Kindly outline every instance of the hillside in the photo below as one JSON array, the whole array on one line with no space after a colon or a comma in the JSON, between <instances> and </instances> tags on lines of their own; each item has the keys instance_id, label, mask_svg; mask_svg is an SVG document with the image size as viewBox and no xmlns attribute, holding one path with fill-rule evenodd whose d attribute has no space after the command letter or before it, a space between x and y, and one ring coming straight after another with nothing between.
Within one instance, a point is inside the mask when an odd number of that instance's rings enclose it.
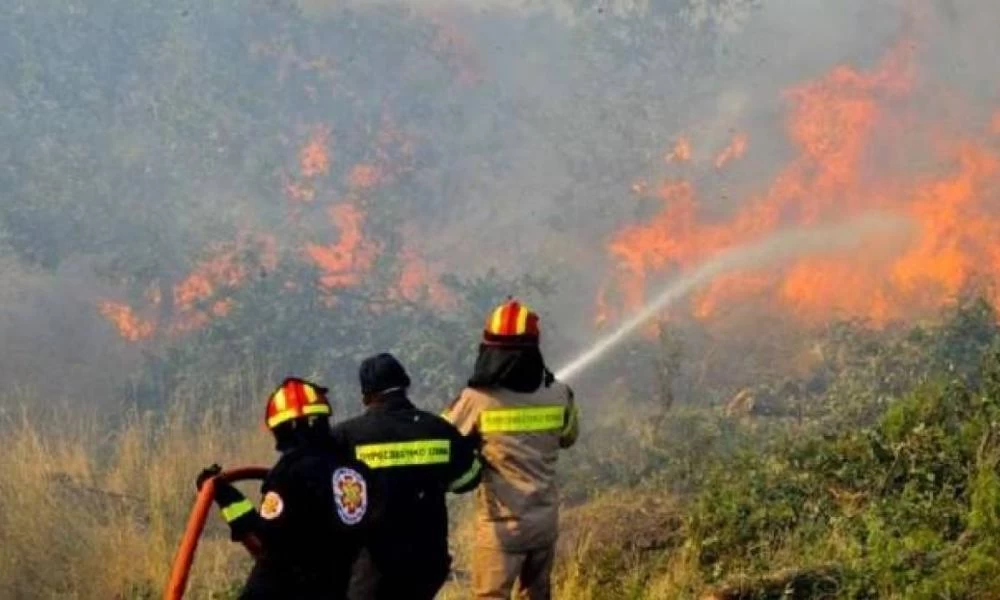
<instances>
[{"instance_id":1,"label":"hillside","mask_svg":"<svg viewBox=\"0 0 1000 600\"><path fill-rule=\"evenodd\" d=\"M558 569L560 598L991 598L999 584L997 399L1000 392L1000 91L1000 5L994 0L254 0L34 0L0 3L0 138L0 489L0 598L150 598L158 595L194 494L192 477L207 464L270 463L274 452L259 423L264 395L289 373L329 385L336 421L361 411L356 367L365 356L391 350L414 376L413 396L423 408L440 410L466 382L487 311L512 294L540 313L547 364L557 371L661 296L671 301L571 381L585 416L581 443L561 462L565 524ZM192 598L227 598L247 568L247 560L213 521L191 583ZM465 597L468 551L468 501L456 499L453 510L456 571L446 597ZM873 220L899 227L853 227Z\"/></svg>"},{"instance_id":2,"label":"hillside","mask_svg":"<svg viewBox=\"0 0 1000 600\"><path fill-rule=\"evenodd\" d=\"M664 405L661 398L606 397L590 406L613 407L616 401L639 407L636 411L593 410L587 414L583 442L563 461L565 511L559 568L559 598L940 598L989 598L1000 579L996 543L1000 518L1000 442L996 429L1000 391L1000 333L992 307L976 299L949 310L938 324L886 333L846 324L817 339L827 357L805 379L759 382L748 392L755 400L728 406ZM217 459L229 465L269 461L268 439L249 419L224 402L207 412L179 403L165 415L132 415L111 433L84 415L32 405L5 413L1 495L4 541L0 557L0 590L10 597L144 598L158 594L194 493L192 476L204 462ZM242 549L230 543L218 521L210 529L193 573L192 597L223 597L247 566ZM456 574L444 597L462 597L467 539L465 502L454 505Z\"/></svg>"}]
</instances>

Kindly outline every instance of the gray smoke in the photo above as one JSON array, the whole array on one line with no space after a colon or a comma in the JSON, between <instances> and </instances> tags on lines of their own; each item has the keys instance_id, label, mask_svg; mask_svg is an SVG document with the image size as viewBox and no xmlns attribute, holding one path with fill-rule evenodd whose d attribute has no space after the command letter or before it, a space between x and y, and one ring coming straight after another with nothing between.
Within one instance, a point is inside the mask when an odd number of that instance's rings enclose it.
<instances>
[{"instance_id":1,"label":"gray smoke","mask_svg":"<svg viewBox=\"0 0 1000 600\"><path fill-rule=\"evenodd\" d=\"M980 128L991 110L999 105L1000 3L990 0L923 2L904 0L449 0L278 0L247 3L246 11L296 11L332 29L350 29L344 11L399 11L398 17L450 25L461 48L475 59L481 81L462 89L418 89L419 77L405 82L384 80L375 69L368 84L401 97L430 96L446 118L462 123L458 132L442 140L429 119L423 132L440 167L415 166L417 180L430 200L392 199L421 226L422 249L442 274L481 275L491 267L509 275L528 272L552 276L557 291L549 297L528 297L567 348L585 346L592 338L593 297L611 269L606 246L613 233L661 208L631 192L632 183L681 175L697 182L707 218L724 219L762 189L791 154L782 125L787 106L780 90L845 63L870 68L898 40L909 35L916 47L920 89L908 102L963 129ZM93 306L110 284L94 279L92 266L111 243L98 239L90 255L48 273L27 269L8 254L3 279L0 373L9 386L44 389L46 394L106 395L105 374L127 371L139 352L120 341ZM157 74L158 89L145 89L130 75L116 80L107 100L121 103L113 124L117 146L73 147L75 155L114 154L130 176L188 169L161 127L170 114L161 97L175 87L194 100L188 110L204 110L204 121L194 121L188 133L251 169L272 174L278 189L283 166L268 163L254 143L270 134L210 113L216 98L202 96L206 75L198 44L179 43L208 8L189 2L170 32L158 32L150 52L189 58L176 69ZM184 177L156 179L158 197L184 198L185 214L169 214L139 188L128 215L106 214L108 230L136 230L136 236L175 236L179 246L199 246L210 229L223 238L247 223L273 223L283 215L280 189L261 190L220 167L213 178L179 185ZM7 90L19 85L49 93L40 80L58 88L62 73L38 73L59 66L35 57L21 57L0 83L0 119L18 123L45 123L88 109L69 89L61 105L47 100L14 108ZM68 135L61 122L43 135L13 139L0 153L3 177L19 178L14 160L43 161ZM101 196L76 198L80 183L95 175L85 165L58 186L37 186L37 198L60 194L70 198L63 240L75 240L78 211L105 211ZM249 89L296 85L295 76L313 67L315 57L283 55L279 73L249 70L232 71ZM231 40L237 54L264 53L283 31L244 32L237 25L202 36ZM116 48L116 40L148 36L137 28L108 39L103 56L84 57L96 76L127 71L128 56ZM286 143L290 163L308 126L338 108L315 89L318 99L304 104ZM735 131L749 132L748 156L723 173L711 168L711 159ZM681 172L664 164L663 156L680 134L692 138L695 160ZM365 31L364 47L374 57L393 41L379 32ZM85 0L76 20L99 19L107 0ZM964 103L943 109L920 92L946 90ZM37 10L39 19L51 18L49 3L21 3L10 15ZM182 274L191 266L180 259L156 256ZM0 42L6 56L19 56L17 43ZM337 68L350 63L352 56L327 56Z\"/></svg>"}]
</instances>

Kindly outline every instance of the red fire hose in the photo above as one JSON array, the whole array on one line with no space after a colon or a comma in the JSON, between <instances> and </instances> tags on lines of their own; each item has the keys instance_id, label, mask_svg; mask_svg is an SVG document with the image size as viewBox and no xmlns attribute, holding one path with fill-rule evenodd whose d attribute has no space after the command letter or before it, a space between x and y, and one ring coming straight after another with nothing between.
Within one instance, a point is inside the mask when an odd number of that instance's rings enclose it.
<instances>
[{"instance_id":1,"label":"red fire hose","mask_svg":"<svg viewBox=\"0 0 1000 600\"><path fill-rule=\"evenodd\" d=\"M188 520L184 534L174 560L168 585L164 595L165 600L182 600L197 547L209 513L211 511L215 493L215 479L233 483L249 480L262 480L267 476L268 469L261 467L244 467L224 471L217 476L206 481L202 486Z\"/></svg>"}]
</instances>

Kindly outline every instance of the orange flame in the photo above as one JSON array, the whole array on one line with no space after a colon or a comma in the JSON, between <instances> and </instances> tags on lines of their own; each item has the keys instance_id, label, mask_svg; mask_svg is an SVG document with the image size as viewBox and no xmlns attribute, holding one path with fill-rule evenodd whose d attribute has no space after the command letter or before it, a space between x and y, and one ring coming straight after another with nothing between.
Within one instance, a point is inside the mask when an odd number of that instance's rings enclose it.
<instances>
[{"instance_id":1,"label":"orange flame","mask_svg":"<svg viewBox=\"0 0 1000 600\"><path fill-rule=\"evenodd\" d=\"M722 151L717 156L715 160L715 168L720 169L733 160L741 158L746 151L748 139L746 133L735 133L732 138L729 145Z\"/></svg>"},{"instance_id":2,"label":"orange flame","mask_svg":"<svg viewBox=\"0 0 1000 600\"><path fill-rule=\"evenodd\" d=\"M323 271L319 281L326 288L348 287L358 284L361 275L371 267L375 259L375 249L363 239L363 226L365 214L352 204L335 204L328 211L328 217L340 234L337 242L329 245L307 244L305 249L306 255Z\"/></svg>"},{"instance_id":3,"label":"orange flame","mask_svg":"<svg viewBox=\"0 0 1000 600\"><path fill-rule=\"evenodd\" d=\"M207 325L213 318L228 315L234 304L226 295L241 286L250 274L250 265L242 258L246 248L244 241L217 247L213 256L198 263L192 271L173 288L175 319L170 328L174 332L192 331ZM261 253L259 266L265 270L273 270L277 264L276 242L271 236L265 236L257 240Z\"/></svg>"},{"instance_id":4,"label":"orange flame","mask_svg":"<svg viewBox=\"0 0 1000 600\"><path fill-rule=\"evenodd\" d=\"M686 162L691 160L692 152L690 141L687 137L681 136L676 141L673 149L665 155L664 159L666 163L677 162Z\"/></svg>"},{"instance_id":5,"label":"orange flame","mask_svg":"<svg viewBox=\"0 0 1000 600\"><path fill-rule=\"evenodd\" d=\"M228 315L235 303L227 295L244 283L252 270L242 255L250 248L258 251L257 266L266 271L275 269L277 262L276 240L270 236L258 236L252 239L242 238L233 243L217 245L211 257L197 263L190 273L172 287L172 312L170 321L162 324L172 333L181 333L195 330L205 325L213 318ZM105 300L99 303L98 308L102 315L116 327L123 338L135 342L151 338L158 330L157 320L143 315L160 310L163 299L158 286L154 282L143 295L148 306L140 310L120 302Z\"/></svg>"},{"instance_id":6,"label":"orange flame","mask_svg":"<svg viewBox=\"0 0 1000 600\"><path fill-rule=\"evenodd\" d=\"M323 125L316 126L296 154L298 175L282 174L284 193L294 205L288 208L291 223L300 223L315 210L325 210L336 235L335 243L302 242L303 237L321 232L311 229L297 234L290 246L304 258L320 268L319 283L326 291L358 285L374 264L381 247L364 239L366 194L376 188L391 182L407 170L414 151L414 139L399 128L388 114L383 113L374 137L370 161L353 165L342 171L342 201L325 207L309 206L318 200L336 197L335 192L324 187L332 172L330 128ZM120 302L106 301L99 306L101 313L116 326L126 339L138 341L152 337L160 327L172 334L180 334L200 329L216 318L228 316L236 306L231 294L245 283L254 269L273 270L278 263L277 238L268 234L257 241L264 251L257 265L245 261L246 240L218 245L209 252L211 257L200 262L176 285L167 286L169 305L163 304L158 285L152 287L144 308L137 309ZM452 299L450 293L412 246L400 258L402 266L399 283L386 291L386 298L417 300L429 299L435 306L446 307ZM297 290L300 282L286 281L285 286ZM331 293L322 300L332 305L336 300ZM159 311L157 319L143 316Z\"/></svg>"},{"instance_id":7,"label":"orange flame","mask_svg":"<svg viewBox=\"0 0 1000 600\"><path fill-rule=\"evenodd\" d=\"M330 162L327 146L329 135L329 130L325 128L320 128L314 132L305 146L300 150L299 157L300 171L302 176L309 178L325 175L329 172Z\"/></svg>"},{"instance_id":8,"label":"orange flame","mask_svg":"<svg viewBox=\"0 0 1000 600\"><path fill-rule=\"evenodd\" d=\"M155 331L155 325L151 322L136 315L132 308L125 304L106 300L100 302L98 306L100 313L117 328L122 338L132 342L136 342L150 338Z\"/></svg>"},{"instance_id":9,"label":"orange flame","mask_svg":"<svg viewBox=\"0 0 1000 600\"><path fill-rule=\"evenodd\" d=\"M402 266L397 286L400 296L408 301L415 302L428 301L435 307L444 309L454 307L456 300L454 293L441 283L435 272L436 266L427 261L420 253L414 240L418 238L414 229L404 229L404 242L401 254Z\"/></svg>"},{"instance_id":10,"label":"orange flame","mask_svg":"<svg viewBox=\"0 0 1000 600\"><path fill-rule=\"evenodd\" d=\"M948 166L944 173L921 174L886 172L876 160L887 155L881 146L900 147L898 107L912 89L915 76L912 45L905 42L890 52L878 67L868 73L841 65L820 79L793 87L785 95L792 107L786 122L788 137L799 153L761 194L750 197L729 219L709 220L701 218L697 190L687 181L667 180L658 189L664 209L647 222L627 227L613 236L607 248L617 266L615 285L622 300L617 309L636 309L644 303L648 279L687 269L717 252L760 238L786 225L803 224L879 209L909 216L917 223L919 233L909 245L889 256L875 239L851 256L822 256L798 260L781 269L732 275L718 279L691 299L691 314L703 319L718 315L722 306L763 300L768 306L778 305L797 318L812 322L836 316L864 317L877 325L934 309L986 274L992 284L1000 284L1000 159L994 147L973 140L939 141L935 145ZM607 319L606 291L597 299L599 318Z\"/></svg>"}]
</instances>

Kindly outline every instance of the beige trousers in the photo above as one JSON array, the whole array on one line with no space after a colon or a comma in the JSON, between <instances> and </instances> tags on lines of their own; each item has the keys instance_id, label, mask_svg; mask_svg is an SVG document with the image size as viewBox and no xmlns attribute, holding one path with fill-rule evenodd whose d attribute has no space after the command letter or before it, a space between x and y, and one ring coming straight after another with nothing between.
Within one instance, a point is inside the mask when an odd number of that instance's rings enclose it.
<instances>
[{"instance_id":1,"label":"beige trousers","mask_svg":"<svg viewBox=\"0 0 1000 600\"><path fill-rule=\"evenodd\" d=\"M555 554L555 545L522 553L513 553L498 549L475 546L473 556L472 580L475 598L485 600L510 600L512 591L516 592L515 598L519 600L549 600L551 596L551 575Z\"/></svg>"}]
</instances>

